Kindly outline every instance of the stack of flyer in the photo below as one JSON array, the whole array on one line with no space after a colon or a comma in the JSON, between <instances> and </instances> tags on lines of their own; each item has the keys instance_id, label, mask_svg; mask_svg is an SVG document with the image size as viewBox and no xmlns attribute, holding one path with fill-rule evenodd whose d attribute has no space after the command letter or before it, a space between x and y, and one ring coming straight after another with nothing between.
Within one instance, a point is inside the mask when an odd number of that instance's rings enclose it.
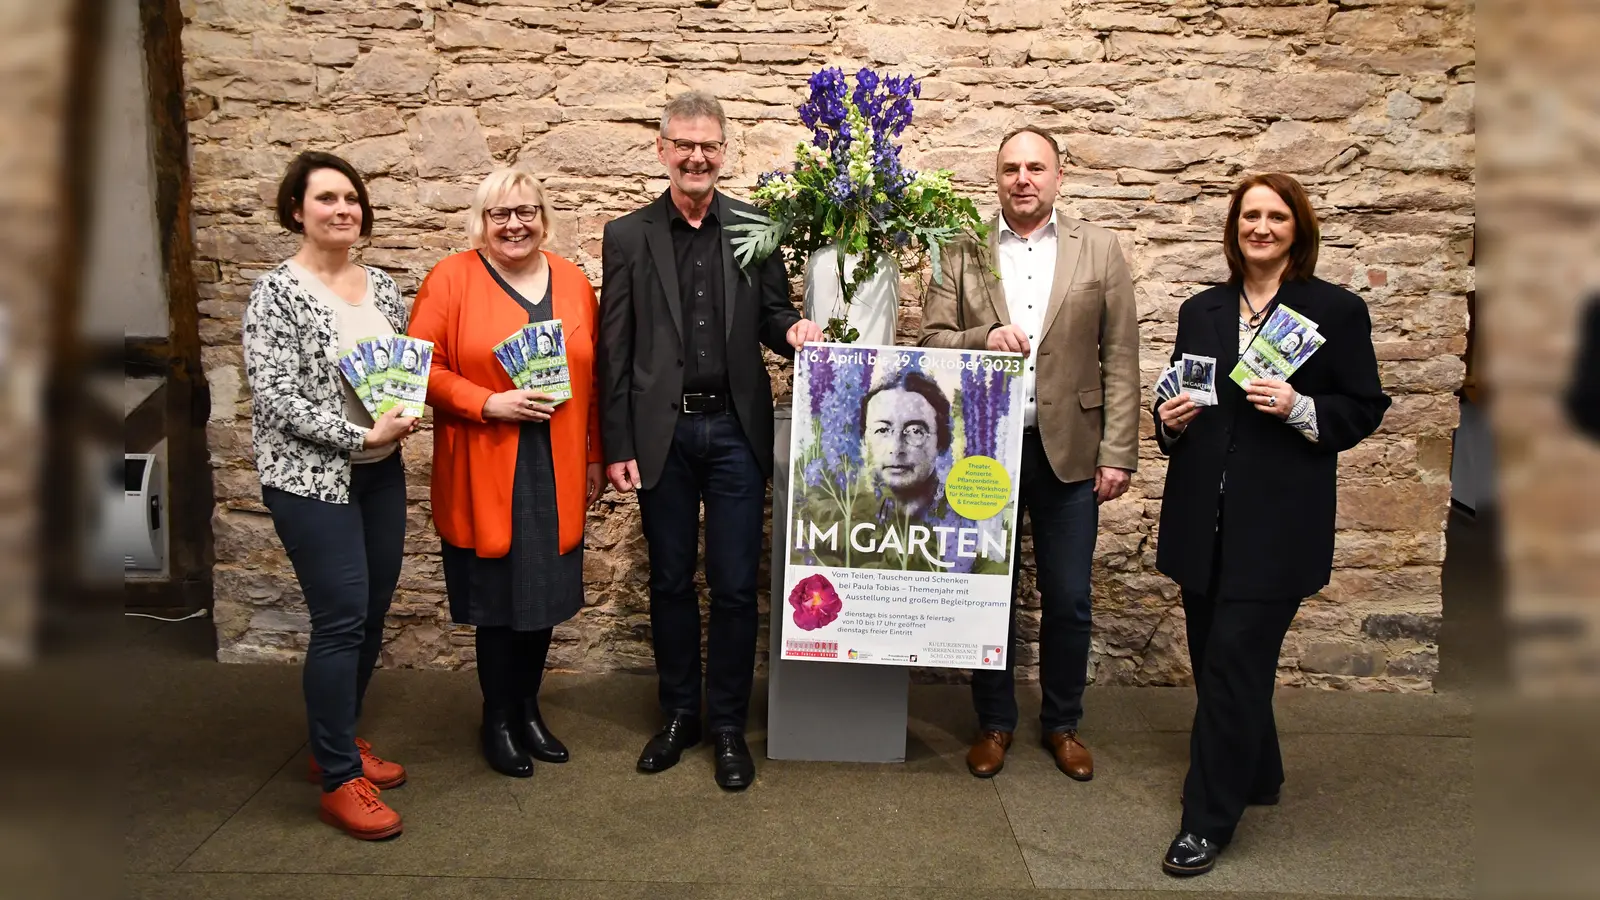
<instances>
[{"instance_id":1,"label":"stack of flyer","mask_svg":"<svg viewBox=\"0 0 1600 900\"><path fill-rule=\"evenodd\" d=\"M338 360L340 369L369 413L376 419L398 406L402 417L420 417L423 413L433 350L432 342L403 335L367 338L357 342L356 347Z\"/></svg>"},{"instance_id":2,"label":"stack of flyer","mask_svg":"<svg viewBox=\"0 0 1600 900\"><path fill-rule=\"evenodd\" d=\"M572 394L561 319L553 319L525 326L493 349L516 388L542 391L553 398L551 402L557 404L571 398Z\"/></svg>"},{"instance_id":3,"label":"stack of flyer","mask_svg":"<svg viewBox=\"0 0 1600 900\"><path fill-rule=\"evenodd\" d=\"M1199 406L1216 405L1215 377L1216 361L1213 357L1184 354L1179 362L1175 363L1163 372L1155 387L1158 406L1182 392L1187 393L1191 401Z\"/></svg>"},{"instance_id":4,"label":"stack of flyer","mask_svg":"<svg viewBox=\"0 0 1600 900\"><path fill-rule=\"evenodd\" d=\"M1316 323L1286 306L1279 305L1258 331L1230 374L1230 378L1242 386L1250 379L1263 379L1287 380L1326 341L1320 334Z\"/></svg>"}]
</instances>

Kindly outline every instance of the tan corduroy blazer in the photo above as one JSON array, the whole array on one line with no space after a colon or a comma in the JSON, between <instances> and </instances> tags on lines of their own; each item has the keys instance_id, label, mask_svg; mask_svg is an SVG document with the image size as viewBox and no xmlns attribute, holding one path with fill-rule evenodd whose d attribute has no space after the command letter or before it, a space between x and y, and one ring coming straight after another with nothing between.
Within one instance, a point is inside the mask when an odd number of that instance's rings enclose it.
<instances>
[{"instance_id":1,"label":"tan corduroy blazer","mask_svg":"<svg viewBox=\"0 0 1600 900\"><path fill-rule=\"evenodd\" d=\"M1051 293L1038 343L1032 350L1036 367L1036 424L1055 475L1064 482L1091 479L1097 465L1136 470L1141 399L1137 313L1131 277L1116 236L1110 231L1057 212L1058 253ZM1000 222L998 214L992 221L986 247L966 237L945 249L941 284L931 284L924 297L920 345L983 351L991 329L1011 322L1004 286L998 276L997 242Z\"/></svg>"}]
</instances>

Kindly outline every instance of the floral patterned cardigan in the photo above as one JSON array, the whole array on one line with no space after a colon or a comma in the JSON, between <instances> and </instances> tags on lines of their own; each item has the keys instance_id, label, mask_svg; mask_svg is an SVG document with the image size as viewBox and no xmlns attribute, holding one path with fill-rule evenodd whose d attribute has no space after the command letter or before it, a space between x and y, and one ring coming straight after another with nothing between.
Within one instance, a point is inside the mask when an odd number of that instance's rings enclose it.
<instances>
[{"instance_id":1,"label":"floral patterned cardigan","mask_svg":"<svg viewBox=\"0 0 1600 900\"><path fill-rule=\"evenodd\" d=\"M338 334L333 311L303 288L283 263L256 280L244 315L243 343L246 372L253 398L253 447L261 485L332 503L348 503L351 469L349 453L362 447L367 429L345 420L342 376L338 370ZM408 313L394 280L379 268L367 267L373 300L397 333L405 333Z\"/></svg>"}]
</instances>

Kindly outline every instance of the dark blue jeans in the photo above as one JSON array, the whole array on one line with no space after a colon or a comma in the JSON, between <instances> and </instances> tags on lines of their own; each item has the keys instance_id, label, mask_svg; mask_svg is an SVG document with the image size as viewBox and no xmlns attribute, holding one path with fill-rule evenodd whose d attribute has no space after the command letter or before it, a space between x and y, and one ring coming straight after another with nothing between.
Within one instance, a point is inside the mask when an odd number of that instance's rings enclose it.
<instances>
[{"instance_id":1,"label":"dark blue jeans","mask_svg":"<svg viewBox=\"0 0 1600 900\"><path fill-rule=\"evenodd\" d=\"M406 489L399 451L381 461L353 466L350 502L338 505L269 487L263 488L263 498L298 579L310 616L312 631L302 673L312 755L323 771L323 790L332 791L363 773L354 733L365 692L381 648L384 622L400 572L406 524Z\"/></svg>"},{"instance_id":2,"label":"dark blue jeans","mask_svg":"<svg viewBox=\"0 0 1600 900\"><path fill-rule=\"evenodd\" d=\"M1037 433L1029 429L1023 440L1020 500L1031 522L1038 589L1042 604L1039 640L1039 674L1043 698L1040 723L1046 733L1076 729L1081 719L1092 627L1091 570L1098 529L1098 510L1093 479L1068 483L1056 479ZM973 699L981 730L1015 731L1019 715L1014 693L1014 661L1016 657L1016 597L1014 591L1008 653L1004 671L974 670L972 678Z\"/></svg>"},{"instance_id":3,"label":"dark blue jeans","mask_svg":"<svg viewBox=\"0 0 1600 900\"><path fill-rule=\"evenodd\" d=\"M680 415L661 477L655 486L640 492L639 502L650 562L650 612L661 708L666 715L683 712L701 716L701 641L700 610L694 577L698 562L700 508L705 507L706 579L711 599L705 660L706 720L711 730L743 730L748 713L758 628L757 583L763 540L765 477L734 413Z\"/></svg>"}]
</instances>

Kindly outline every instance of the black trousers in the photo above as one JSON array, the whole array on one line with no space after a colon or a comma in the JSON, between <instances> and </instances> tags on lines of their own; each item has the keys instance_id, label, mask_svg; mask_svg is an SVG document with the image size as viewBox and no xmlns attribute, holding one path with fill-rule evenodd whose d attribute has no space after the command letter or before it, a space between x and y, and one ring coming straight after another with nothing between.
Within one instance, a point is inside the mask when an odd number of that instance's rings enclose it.
<instances>
[{"instance_id":1,"label":"black trousers","mask_svg":"<svg viewBox=\"0 0 1600 900\"><path fill-rule=\"evenodd\" d=\"M271 487L263 487L263 498L294 569L310 615L312 631L302 673L312 755L323 771L323 790L331 791L362 774L361 760L353 739L366 688L381 648L384 622L400 572L406 525L406 495L404 474L399 451L376 463L353 465L349 503L337 504L293 494Z\"/></svg>"},{"instance_id":2,"label":"black trousers","mask_svg":"<svg viewBox=\"0 0 1600 900\"><path fill-rule=\"evenodd\" d=\"M511 709L524 700L537 700L554 628L531 631L516 631L509 627L480 626L476 630L475 642L477 661L477 673L485 708Z\"/></svg>"},{"instance_id":3,"label":"black trousers","mask_svg":"<svg viewBox=\"0 0 1600 900\"><path fill-rule=\"evenodd\" d=\"M1190 740L1190 765L1183 789L1184 809L1181 829L1222 844L1229 842L1250 798L1279 790L1284 774L1272 704L1281 645L1300 604L1300 599L1264 601L1231 599L1219 596L1215 588L1218 565L1213 566L1213 586L1204 592L1183 591L1189 653L1195 676L1197 704Z\"/></svg>"},{"instance_id":4,"label":"black trousers","mask_svg":"<svg viewBox=\"0 0 1600 900\"><path fill-rule=\"evenodd\" d=\"M659 701L664 714L701 714L701 616L694 576L698 561L701 502L705 509L705 573L711 599L705 657L706 722L711 730L743 730L748 715L758 629L757 582L762 550L766 479L734 412L680 415L662 475L655 486L640 492L639 503L650 563L650 616L659 687Z\"/></svg>"}]
</instances>

